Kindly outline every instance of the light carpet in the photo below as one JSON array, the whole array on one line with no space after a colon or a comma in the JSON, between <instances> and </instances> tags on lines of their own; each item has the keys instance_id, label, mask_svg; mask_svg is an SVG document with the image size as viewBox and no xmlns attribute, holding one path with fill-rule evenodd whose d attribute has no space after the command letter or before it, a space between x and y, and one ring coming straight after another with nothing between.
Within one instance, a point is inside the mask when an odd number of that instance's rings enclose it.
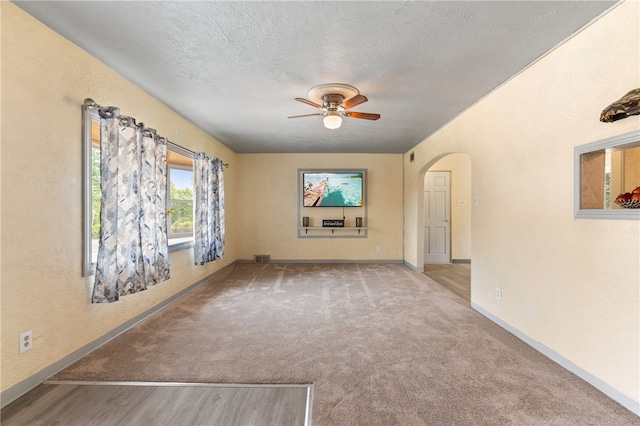
<instances>
[{"instance_id":1,"label":"light carpet","mask_svg":"<svg viewBox=\"0 0 640 426\"><path fill-rule=\"evenodd\" d=\"M97 380L241 383L314 383L313 423L319 425L639 425L640 418L470 308L467 303L422 274L396 264L237 264L226 274L217 277L56 375L53 380ZM126 297L144 297L144 293Z\"/></svg>"}]
</instances>

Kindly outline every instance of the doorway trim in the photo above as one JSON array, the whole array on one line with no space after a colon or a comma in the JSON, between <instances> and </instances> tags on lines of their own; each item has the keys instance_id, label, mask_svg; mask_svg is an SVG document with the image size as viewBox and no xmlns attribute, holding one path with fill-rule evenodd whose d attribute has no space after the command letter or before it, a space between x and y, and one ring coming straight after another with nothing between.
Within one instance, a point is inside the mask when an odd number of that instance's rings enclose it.
<instances>
[{"instance_id":1,"label":"doorway trim","mask_svg":"<svg viewBox=\"0 0 640 426\"><path fill-rule=\"evenodd\" d=\"M454 154L463 154L469 157L469 174L471 187L468 189L472 190L473 178L472 162L471 155L467 152L452 151L454 152L445 152L434 157L422 166L417 173L417 182L420 182L413 189L416 199L416 203L415 207L417 208L415 227L413 231L416 238L415 242L416 246L416 257L417 265L410 265L411 268L419 272L424 272L424 213L424 181L426 173L439 161L445 157ZM471 222L469 225L469 243L472 244L473 231ZM465 255L464 263L470 263L472 259L467 259ZM453 247L451 247L451 259L455 258L454 257ZM469 247L469 257L472 257L472 249ZM452 228L456 225L452 216ZM451 236L451 244L453 245L453 233ZM452 176L451 185L453 185L453 179L456 179ZM453 205L453 197L451 203Z\"/></svg>"},{"instance_id":2,"label":"doorway trim","mask_svg":"<svg viewBox=\"0 0 640 426\"><path fill-rule=\"evenodd\" d=\"M418 272L424 272L424 191L424 181L426 172L442 158L456 152L448 152L439 155L433 158L422 167L418 173L418 179L419 185L416 185L417 209L417 226L414 232L417 234L417 248L416 255L418 264L415 265Z\"/></svg>"}]
</instances>

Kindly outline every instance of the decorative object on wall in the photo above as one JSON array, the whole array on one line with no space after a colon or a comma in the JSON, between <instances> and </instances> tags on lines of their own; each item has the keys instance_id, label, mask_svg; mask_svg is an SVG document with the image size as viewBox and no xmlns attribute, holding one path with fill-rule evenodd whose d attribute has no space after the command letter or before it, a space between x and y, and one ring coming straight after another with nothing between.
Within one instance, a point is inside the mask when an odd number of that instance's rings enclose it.
<instances>
[{"instance_id":1,"label":"decorative object on wall","mask_svg":"<svg viewBox=\"0 0 640 426\"><path fill-rule=\"evenodd\" d=\"M298 101L322 110L324 112L293 116L287 118L297 118L313 116L324 116L323 121L326 128L331 129L336 129L341 127L343 117L372 120L379 120L380 114L347 111L351 108L368 101L368 98L360 94L358 90L354 87L349 85L337 83L331 83L313 87L308 92L308 96L311 100L303 98L294 98Z\"/></svg>"},{"instance_id":2,"label":"decorative object on wall","mask_svg":"<svg viewBox=\"0 0 640 426\"><path fill-rule=\"evenodd\" d=\"M605 122L613 122L627 117L633 115L640 115L640 88L629 91L625 96L624 96L607 107L601 112L600 121Z\"/></svg>"},{"instance_id":3,"label":"decorative object on wall","mask_svg":"<svg viewBox=\"0 0 640 426\"><path fill-rule=\"evenodd\" d=\"M203 265L208 262L221 259L224 253L225 236L224 187L223 169L224 165L220 159L208 157L204 152L194 154L194 201L195 205L194 236L194 261L196 265Z\"/></svg>"},{"instance_id":4,"label":"decorative object on wall","mask_svg":"<svg viewBox=\"0 0 640 426\"><path fill-rule=\"evenodd\" d=\"M156 134L155 130L147 128L130 117L120 115L119 109L115 107L103 108L88 98L85 102L86 107L97 108L100 116L101 139L100 143L101 157L101 180L100 235L92 303L116 302L120 296L141 291L152 285L170 279L169 267L166 210L167 183L166 174L167 139Z\"/></svg>"}]
</instances>

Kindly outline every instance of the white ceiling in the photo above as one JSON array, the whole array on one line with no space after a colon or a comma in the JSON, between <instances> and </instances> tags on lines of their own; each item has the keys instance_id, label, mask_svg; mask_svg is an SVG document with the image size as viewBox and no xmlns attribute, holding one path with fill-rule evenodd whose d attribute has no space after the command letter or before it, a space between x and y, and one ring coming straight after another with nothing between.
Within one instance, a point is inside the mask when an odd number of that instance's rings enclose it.
<instances>
[{"instance_id":1,"label":"white ceiling","mask_svg":"<svg viewBox=\"0 0 640 426\"><path fill-rule=\"evenodd\" d=\"M615 2L576 1L372 2L328 2L236 1L174 2L15 1L17 5L100 60L237 152L340 152L404 153L464 110L612 6ZM324 129L321 116L289 120L288 116L318 112L313 108L293 99L306 96L310 87L325 83L345 83L355 86L370 100L352 110L382 114L378 121L345 118L339 130ZM100 104L118 104L116 99L94 99Z\"/></svg>"}]
</instances>

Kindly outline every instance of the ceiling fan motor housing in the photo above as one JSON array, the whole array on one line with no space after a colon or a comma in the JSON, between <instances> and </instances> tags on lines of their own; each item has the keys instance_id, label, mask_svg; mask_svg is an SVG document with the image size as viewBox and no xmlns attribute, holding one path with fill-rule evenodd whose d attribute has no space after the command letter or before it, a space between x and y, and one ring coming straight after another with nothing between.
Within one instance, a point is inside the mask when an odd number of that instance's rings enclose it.
<instances>
[{"instance_id":1,"label":"ceiling fan motor housing","mask_svg":"<svg viewBox=\"0 0 640 426\"><path fill-rule=\"evenodd\" d=\"M340 127L337 123L340 117L345 117L372 120L376 120L380 118L380 114L348 111L348 110L369 100L364 96L360 95L359 91L355 87L345 84L333 83L316 86L308 91L309 100L304 98L295 98L295 100L321 110L322 112L287 117L290 118L297 118L313 116L324 116L325 126L334 129ZM335 127L327 126L326 119L334 119Z\"/></svg>"},{"instance_id":2,"label":"ceiling fan motor housing","mask_svg":"<svg viewBox=\"0 0 640 426\"><path fill-rule=\"evenodd\" d=\"M338 111L339 107L344 101L344 96L337 94L326 94L322 96L323 102L323 107L327 109L327 111Z\"/></svg>"}]
</instances>

